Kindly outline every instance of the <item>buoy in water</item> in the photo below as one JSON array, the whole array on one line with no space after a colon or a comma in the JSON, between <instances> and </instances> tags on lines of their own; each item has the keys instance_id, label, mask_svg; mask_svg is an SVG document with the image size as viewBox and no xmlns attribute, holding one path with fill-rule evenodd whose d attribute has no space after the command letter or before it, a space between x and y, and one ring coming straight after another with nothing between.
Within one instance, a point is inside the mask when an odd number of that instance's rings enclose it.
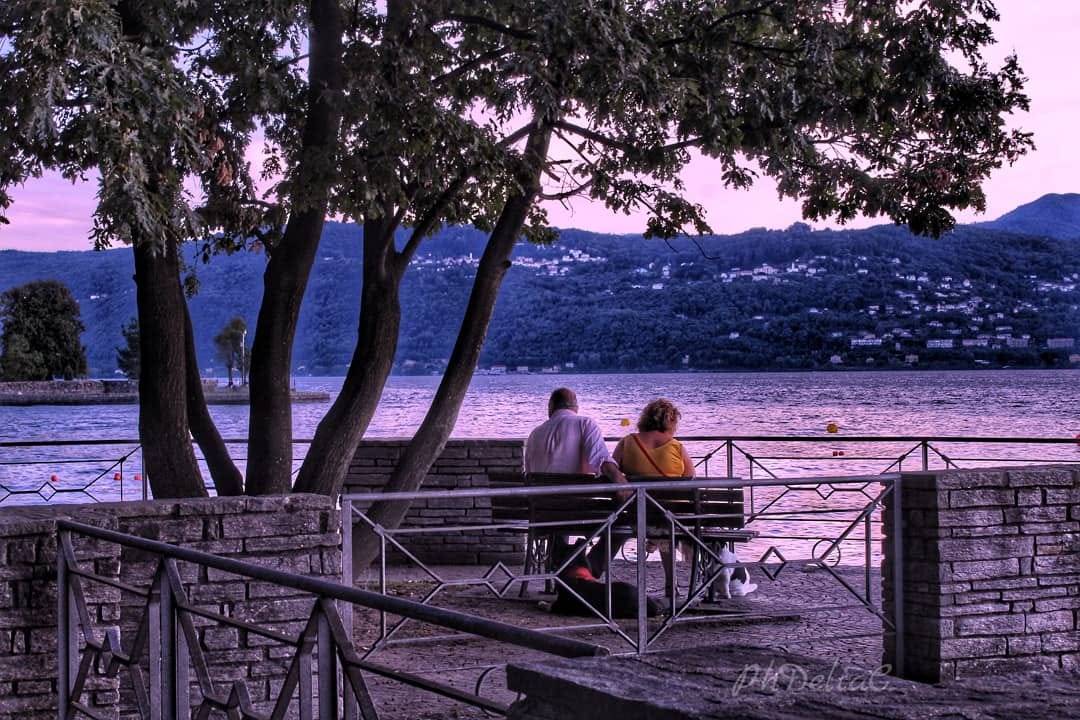
<instances>
[{"instance_id":1,"label":"buoy in water","mask_svg":"<svg viewBox=\"0 0 1080 720\"><path fill-rule=\"evenodd\" d=\"M56 474L52 474L50 478L50 482L55 484L59 483L60 479L58 475Z\"/></svg>"},{"instance_id":2,"label":"buoy in water","mask_svg":"<svg viewBox=\"0 0 1080 720\"><path fill-rule=\"evenodd\" d=\"M122 475L118 472L114 474L114 481L118 481L116 482L122 481Z\"/></svg>"},{"instance_id":3,"label":"buoy in water","mask_svg":"<svg viewBox=\"0 0 1080 720\"><path fill-rule=\"evenodd\" d=\"M835 422L829 422L826 427L827 433L834 434L839 432L839 425Z\"/></svg>"},{"instance_id":4,"label":"buoy in water","mask_svg":"<svg viewBox=\"0 0 1080 720\"><path fill-rule=\"evenodd\" d=\"M624 427L628 427L630 424L630 420L627 418L622 418L620 421L620 426ZM1078 436L1078 439L1080 439L1080 436Z\"/></svg>"}]
</instances>

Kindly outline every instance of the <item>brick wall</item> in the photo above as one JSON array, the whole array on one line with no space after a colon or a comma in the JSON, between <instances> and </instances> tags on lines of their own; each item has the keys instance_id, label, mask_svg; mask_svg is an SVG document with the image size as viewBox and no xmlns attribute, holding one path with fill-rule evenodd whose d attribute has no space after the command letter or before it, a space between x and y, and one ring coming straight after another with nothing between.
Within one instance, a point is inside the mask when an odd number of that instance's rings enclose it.
<instances>
[{"instance_id":1,"label":"brick wall","mask_svg":"<svg viewBox=\"0 0 1080 720\"><path fill-rule=\"evenodd\" d=\"M1034 669L1080 669L1080 468L1047 466L988 470L903 474L902 481L905 675L934 682L986 674L999 674ZM885 611L889 618L893 615L891 500L885 507L885 564L883 568ZM894 650L890 637L886 639L885 663L891 662Z\"/></svg>"},{"instance_id":2,"label":"brick wall","mask_svg":"<svg viewBox=\"0 0 1080 720\"><path fill-rule=\"evenodd\" d=\"M521 440L451 440L430 470L423 484L423 489L443 489L487 487L489 473L520 471L523 467L523 444ZM520 562L523 554L523 537L519 534L493 530L403 536L399 538L403 545L425 562L451 564L483 564L497 561ZM370 440L362 443L354 456L345 482L346 492L368 492L379 489L384 485L408 442L404 440ZM492 523L490 499L432 499L412 506L402 527L435 527L443 525L483 525ZM400 561L401 557L390 555L392 561Z\"/></svg>"},{"instance_id":3,"label":"brick wall","mask_svg":"<svg viewBox=\"0 0 1080 720\"><path fill-rule=\"evenodd\" d=\"M6 550L0 557L0 643L12 652L0 661L0 718L55 718L56 667L55 618L56 604L55 519L63 517L296 573L336 579L340 577L339 516L324 497L298 495L266 498L225 498L0 510L0 537ZM191 604L204 609L296 636L312 611L313 598L307 594L178 562ZM228 691L231 680L242 679L256 708L267 712L286 672L294 650L255 635L196 619L202 647L218 690ZM147 587L157 561L141 552L77 538L78 557L93 561L96 572L138 587ZM126 648L144 608L141 599L86 582L99 635L105 627L119 627ZM119 679L100 681L92 699L109 708L108 717L129 717L134 711L132 691L125 672Z\"/></svg>"}]
</instances>

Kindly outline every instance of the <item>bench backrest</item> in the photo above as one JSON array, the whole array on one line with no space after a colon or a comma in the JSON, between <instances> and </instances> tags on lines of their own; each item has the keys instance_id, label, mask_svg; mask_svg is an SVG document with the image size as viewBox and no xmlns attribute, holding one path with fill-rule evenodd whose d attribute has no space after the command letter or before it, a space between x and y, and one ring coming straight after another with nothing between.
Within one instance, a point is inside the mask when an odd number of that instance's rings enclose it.
<instances>
[{"instance_id":1,"label":"bench backrest","mask_svg":"<svg viewBox=\"0 0 1080 720\"><path fill-rule=\"evenodd\" d=\"M608 517L614 508L613 494L588 494L537 496L508 496L492 498L492 516L495 521L565 522L602 521ZM648 493L666 510L679 518L687 527L708 528L741 529L744 525L743 488L706 488L696 489L655 490ZM494 473L488 476L490 487L555 486L595 484L600 481L595 476L587 475L540 473ZM664 516L650 502L648 515L650 524L666 523ZM659 477L632 477L633 482L664 481L674 479Z\"/></svg>"}]
</instances>

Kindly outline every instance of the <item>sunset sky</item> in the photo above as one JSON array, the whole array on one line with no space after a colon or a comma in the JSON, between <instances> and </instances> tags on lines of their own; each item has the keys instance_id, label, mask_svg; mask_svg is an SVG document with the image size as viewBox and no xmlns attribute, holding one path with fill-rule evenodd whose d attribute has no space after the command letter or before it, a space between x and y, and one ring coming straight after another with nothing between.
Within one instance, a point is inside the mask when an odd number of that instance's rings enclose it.
<instances>
[{"instance_id":1,"label":"sunset sky","mask_svg":"<svg viewBox=\"0 0 1080 720\"><path fill-rule=\"evenodd\" d=\"M1036 150L1011 167L1001 168L987 182L988 209L984 218L969 214L959 216L961 221L992 219L1043 194L1053 192L1080 192L1080 137L1076 134L1080 117L1080 84L1076 76L1080 63L1080 3L1075 0L997 0L1002 19L997 28L998 45L987 56L992 66L1015 50L1029 79L1027 87L1032 106L1030 114L1017 117L1013 123L1035 133ZM79 250L91 247L87 237L94 205L94 183L72 184L52 174L14 191L15 202L8 214L12 224L0 227L0 249L55 250ZM710 161L698 159L684 173L690 199L706 207L711 227L718 233L738 232L754 226L784 227L801 218L797 201L778 201L773 184L763 179L750 191L723 190ZM643 218L614 215L598 204L577 200L568 210L554 203L549 209L551 222L558 227L576 227L601 232L633 233L643 230ZM884 222L877 218L854 223L857 227Z\"/></svg>"}]
</instances>

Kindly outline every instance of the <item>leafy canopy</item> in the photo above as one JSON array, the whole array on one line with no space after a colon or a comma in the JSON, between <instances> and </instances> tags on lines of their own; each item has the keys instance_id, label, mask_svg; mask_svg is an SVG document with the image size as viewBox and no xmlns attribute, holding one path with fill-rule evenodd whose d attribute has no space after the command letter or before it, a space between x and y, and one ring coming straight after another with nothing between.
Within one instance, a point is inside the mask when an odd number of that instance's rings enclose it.
<instances>
[{"instance_id":1,"label":"leafy canopy","mask_svg":"<svg viewBox=\"0 0 1080 720\"><path fill-rule=\"evenodd\" d=\"M1030 135L1006 125L1010 113L1027 109L1022 73L1014 56L992 70L982 58L998 14L990 0L927 0L917 3L877 0L623 0L535 0L342 2L342 73L334 89L307 86L308 52L326 40L312 31L307 4L293 0L181 0L167 4L94 0L8 0L0 9L0 209L8 205L7 188L52 167L75 180L96 169L100 176L94 235L98 244L182 239L219 229L227 250L256 236L272 250L285 217L314 203L306 189L329 185L331 214L361 221L379 217L417 228L417 241L445 222L491 227L513 184L530 121L553 124L557 141L544 166L549 201L587 195L618 211L649 209L648 234L662 237L708 230L702 210L685 199L680 172L697 152L714 159L723 185L746 188L761 174L776 178L781 195L802 199L807 218L885 215L921 233L937 234L952 226L951 210L984 207L980 184L993 169L1030 149ZM312 92L331 96L343 119L339 136L315 149L305 143L304 109ZM548 238L543 210L534 207L525 230L534 240ZM260 173L272 186L264 196L255 192ZM261 150L264 167L252 168L246 158Z\"/></svg>"}]
</instances>

